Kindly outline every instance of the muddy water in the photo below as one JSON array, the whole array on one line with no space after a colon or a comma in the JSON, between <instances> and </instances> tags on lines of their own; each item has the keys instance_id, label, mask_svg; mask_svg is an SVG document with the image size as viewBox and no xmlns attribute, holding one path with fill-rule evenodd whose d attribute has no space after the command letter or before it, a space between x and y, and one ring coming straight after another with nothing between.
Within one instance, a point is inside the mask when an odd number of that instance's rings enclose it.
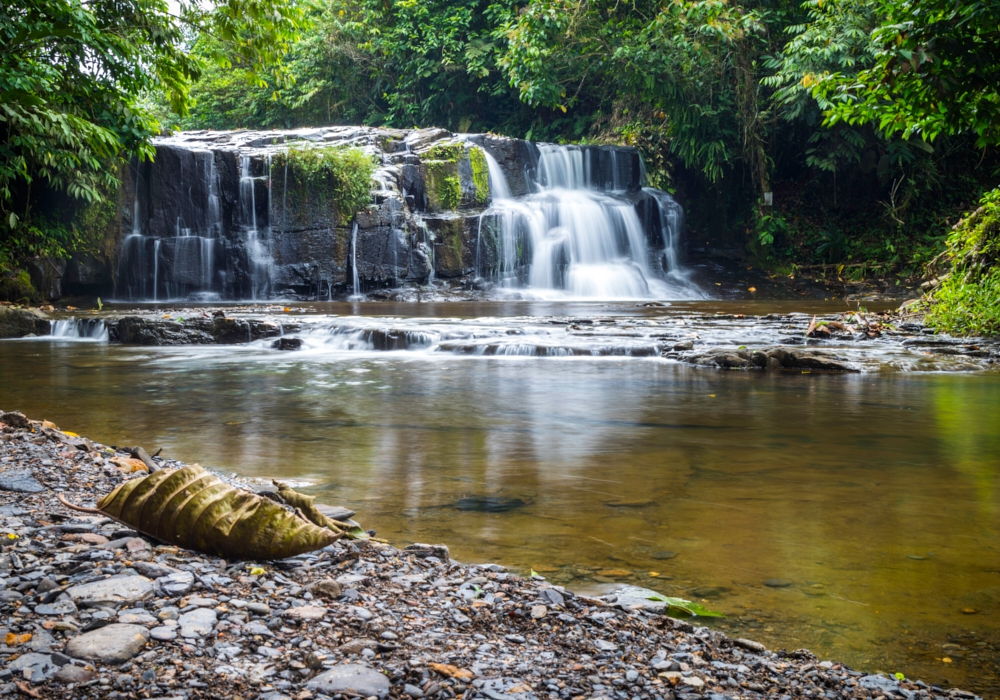
<instances>
[{"instance_id":1,"label":"muddy water","mask_svg":"<svg viewBox=\"0 0 1000 700\"><path fill-rule=\"evenodd\" d=\"M0 408L21 410L105 442L163 448L168 456L250 476L309 479L323 500L356 508L362 522L394 542L446 542L458 560L499 562L583 590L600 591L625 581L700 601L729 615L715 626L778 648L806 648L866 670L897 671L932 682L951 682L1000 698L1000 376L992 373L926 374L799 375L711 371L653 359L480 357L339 351L297 355L253 347L137 348L38 340L0 343ZM540 307L535 313L568 313Z\"/></svg>"}]
</instances>

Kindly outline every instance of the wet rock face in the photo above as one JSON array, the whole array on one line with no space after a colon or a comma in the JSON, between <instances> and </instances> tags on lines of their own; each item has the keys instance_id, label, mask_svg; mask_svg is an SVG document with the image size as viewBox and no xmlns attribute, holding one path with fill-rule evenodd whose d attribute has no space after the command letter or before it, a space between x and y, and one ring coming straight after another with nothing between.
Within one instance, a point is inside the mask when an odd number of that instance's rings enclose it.
<instances>
[{"instance_id":1,"label":"wet rock face","mask_svg":"<svg viewBox=\"0 0 1000 700\"><path fill-rule=\"evenodd\" d=\"M37 335L47 335L50 331L50 322L40 311L0 307L0 339L15 338L21 338L32 334Z\"/></svg>"},{"instance_id":2,"label":"wet rock face","mask_svg":"<svg viewBox=\"0 0 1000 700\"><path fill-rule=\"evenodd\" d=\"M479 250L480 218L492 199L486 153L498 163L515 198L531 193L539 176L539 146L526 141L486 135L459 136L442 129L398 130L363 127L333 127L265 132L187 132L156 141L156 160L133 167L123 185L122 232L114 283L119 299L174 299L194 294L253 299L289 292L323 298L352 291L356 272L362 290L424 282L432 276L448 280L476 273L477 258L488 259L492 252ZM372 203L351 221L341 220L331 194L279 158L284 149L312 144L360 147L372 156L378 165L372 183ZM641 205L642 165L636 149L588 146L574 150L583 161L588 186L616 193ZM96 288L111 275L82 260L71 264L69 273L76 288ZM659 236L657 217L639 212L652 240Z\"/></svg>"}]
</instances>

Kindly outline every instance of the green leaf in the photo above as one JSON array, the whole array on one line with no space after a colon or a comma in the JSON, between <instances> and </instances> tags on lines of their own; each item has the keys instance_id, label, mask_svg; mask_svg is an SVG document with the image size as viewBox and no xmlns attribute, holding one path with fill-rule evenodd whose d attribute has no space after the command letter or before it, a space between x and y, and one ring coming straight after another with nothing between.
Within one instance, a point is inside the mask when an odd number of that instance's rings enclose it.
<instances>
[{"instance_id":1,"label":"green leaf","mask_svg":"<svg viewBox=\"0 0 1000 700\"><path fill-rule=\"evenodd\" d=\"M668 603L667 614L675 615L680 614L693 617L706 617L719 618L726 617L722 613L710 610L697 603L680 598L664 596L659 594L655 594L647 598L650 600Z\"/></svg>"}]
</instances>

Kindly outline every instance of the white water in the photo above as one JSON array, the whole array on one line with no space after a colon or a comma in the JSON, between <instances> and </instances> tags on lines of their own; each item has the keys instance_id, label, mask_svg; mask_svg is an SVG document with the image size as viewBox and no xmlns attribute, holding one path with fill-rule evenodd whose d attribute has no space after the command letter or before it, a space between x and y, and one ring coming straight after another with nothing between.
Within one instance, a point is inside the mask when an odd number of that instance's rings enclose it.
<instances>
[{"instance_id":1,"label":"white water","mask_svg":"<svg viewBox=\"0 0 1000 700\"><path fill-rule=\"evenodd\" d=\"M269 227L262 233L258 228L256 208L256 179L250 173L251 159L249 155L240 155L241 174L239 184L240 202L246 234L245 242L251 287L251 298L255 300L268 294L274 266L269 232ZM269 155L267 161L268 195L271 191L270 182L271 159Z\"/></svg>"},{"instance_id":2,"label":"white water","mask_svg":"<svg viewBox=\"0 0 1000 700\"><path fill-rule=\"evenodd\" d=\"M679 207L667 193L645 187L644 192L657 206L664 235L664 249L651 252L634 204L621 187L615 151L611 151L612 179L605 183L594 183L597 174L592 171L592 160L582 148L541 144L534 194L514 199L498 162L487 152L492 201L491 208L481 217L477 245L477 274L494 278L502 288L522 289L539 298L662 299L698 298L704 295L688 280L678 261ZM492 257L491 269L484 269L484 259ZM485 225L492 240L483 241Z\"/></svg>"},{"instance_id":3,"label":"white water","mask_svg":"<svg viewBox=\"0 0 1000 700\"><path fill-rule=\"evenodd\" d=\"M363 295L361 294L359 274L357 264L357 243L358 225L356 221L352 225L351 240L351 263L353 283L353 293L351 299L355 300L364 299Z\"/></svg>"},{"instance_id":4,"label":"white water","mask_svg":"<svg viewBox=\"0 0 1000 700\"><path fill-rule=\"evenodd\" d=\"M211 293L216 287L216 250L222 234L222 218L214 153L206 150L191 153L195 168L204 171L196 177L197 182L180 182L180 189L187 192L187 201L177 208L183 213L174 218L173 235L151 236L143 233L140 203L139 172L134 173L135 183L132 230L124 239L118 267L119 295L124 298L160 300L164 297L173 298L192 288ZM160 276L161 265L172 270L170 275ZM150 272L152 277L150 290Z\"/></svg>"},{"instance_id":5,"label":"white water","mask_svg":"<svg viewBox=\"0 0 1000 700\"><path fill-rule=\"evenodd\" d=\"M60 320L52 322L50 335L44 337L56 340L85 340L101 342L107 342L110 338L103 319L77 319Z\"/></svg>"}]
</instances>

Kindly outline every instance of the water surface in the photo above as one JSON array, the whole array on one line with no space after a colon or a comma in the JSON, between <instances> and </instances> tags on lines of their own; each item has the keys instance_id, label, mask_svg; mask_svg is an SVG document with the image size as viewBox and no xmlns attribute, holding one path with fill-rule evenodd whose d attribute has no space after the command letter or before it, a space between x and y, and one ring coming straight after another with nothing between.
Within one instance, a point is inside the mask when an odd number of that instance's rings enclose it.
<instances>
[{"instance_id":1,"label":"water surface","mask_svg":"<svg viewBox=\"0 0 1000 700\"><path fill-rule=\"evenodd\" d=\"M716 626L779 648L805 648L866 670L897 671L933 682L953 682L997 698L1000 650L1000 376L994 373L817 375L713 371L654 359L474 357L408 352L345 351L278 353L262 344L240 347L141 348L39 340L0 342L0 407L42 417L108 444L142 444L183 460L249 476L307 479L322 500L358 509L358 519L395 543L446 542L457 560L498 562L581 590L600 591L626 581L700 601L730 616ZM472 316L526 314L526 306L358 307L364 313ZM592 305L588 313L644 314L642 307ZM528 305L532 315L581 313L550 305Z\"/></svg>"}]
</instances>

